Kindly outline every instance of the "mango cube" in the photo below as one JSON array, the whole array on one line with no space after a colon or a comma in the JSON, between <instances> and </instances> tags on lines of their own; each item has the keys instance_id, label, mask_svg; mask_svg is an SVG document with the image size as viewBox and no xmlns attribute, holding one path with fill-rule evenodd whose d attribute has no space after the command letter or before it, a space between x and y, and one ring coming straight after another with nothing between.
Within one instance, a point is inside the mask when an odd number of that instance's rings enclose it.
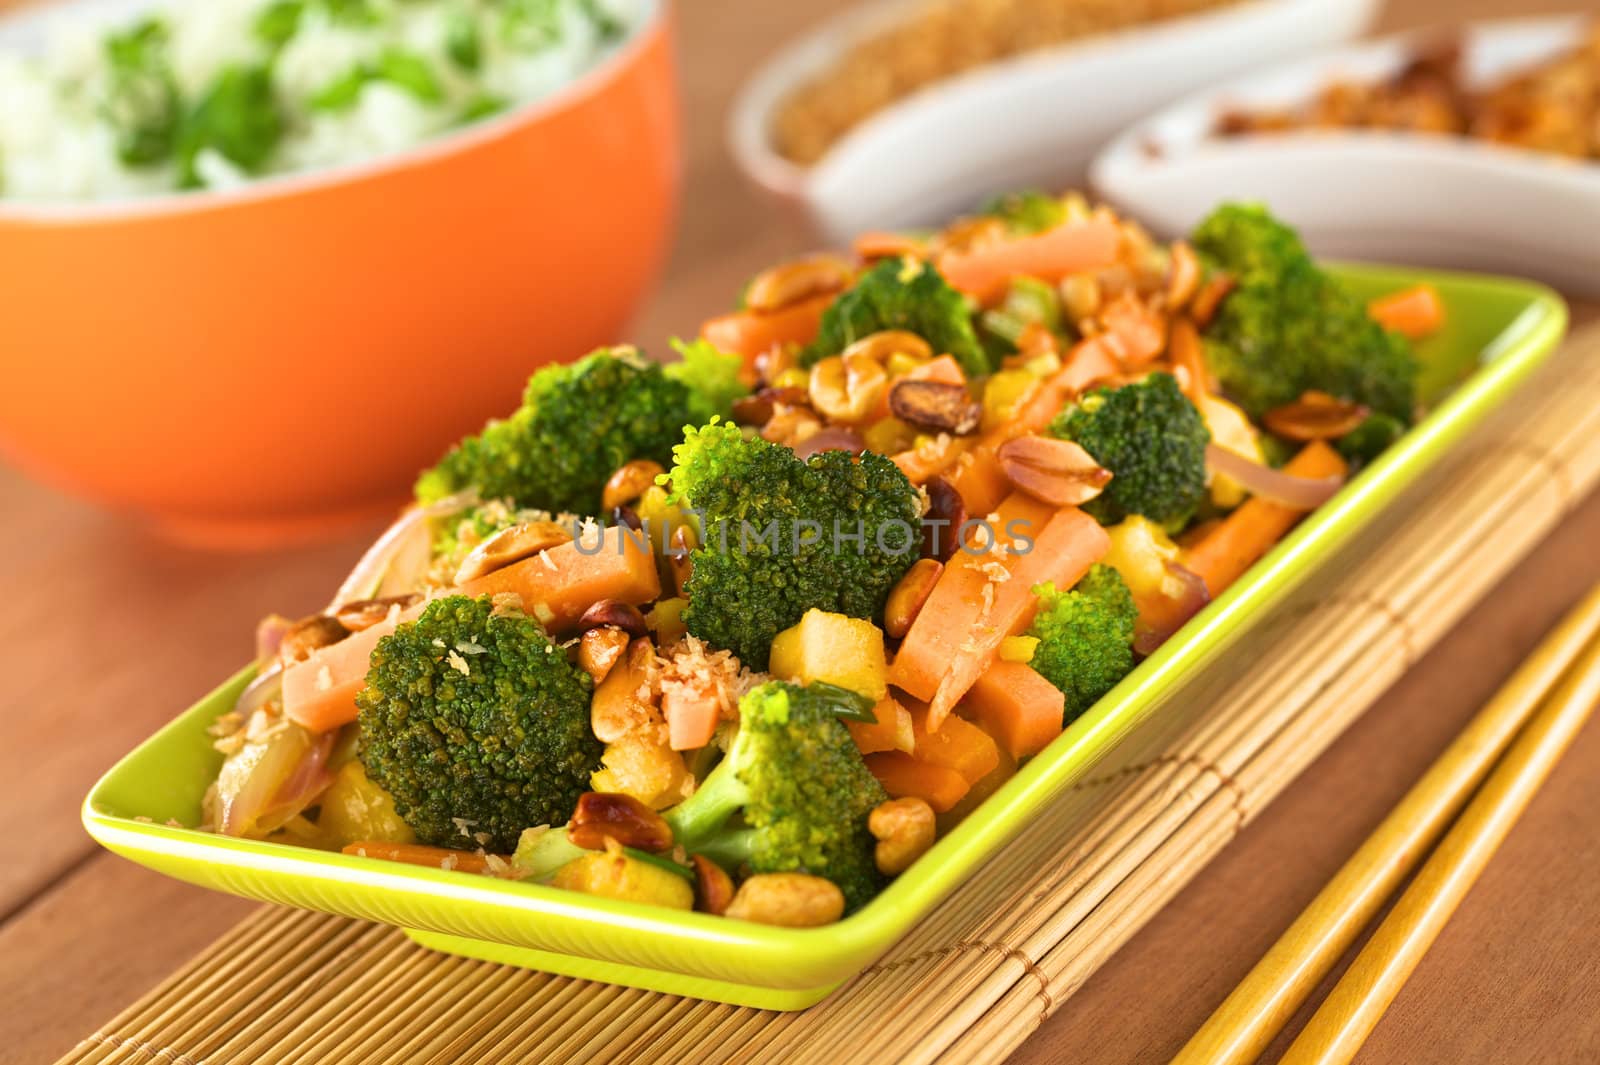
<instances>
[{"instance_id":1,"label":"mango cube","mask_svg":"<svg viewBox=\"0 0 1600 1065\"><path fill-rule=\"evenodd\" d=\"M888 668L882 631L869 620L810 609L798 624L778 634L771 646L769 669L777 677L805 684L821 681L854 691L880 702L887 694Z\"/></svg>"}]
</instances>

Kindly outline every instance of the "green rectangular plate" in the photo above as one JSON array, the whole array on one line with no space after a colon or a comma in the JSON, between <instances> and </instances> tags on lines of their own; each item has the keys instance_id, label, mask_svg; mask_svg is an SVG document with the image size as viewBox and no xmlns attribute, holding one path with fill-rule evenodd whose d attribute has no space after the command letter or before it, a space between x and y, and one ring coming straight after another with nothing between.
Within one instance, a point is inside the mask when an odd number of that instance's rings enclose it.
<instances>
[{"instance_id":1,"label":"green rectangular plate","mask_svg":"<svg viewBox=\"0 0 1600 1065\"><path fill-rule=\"evenodd\" d=\"M221 762L205 730L247 683L249 671L238 674L125 757L94 788L83 807L83 820L92 837L119 854L177 878L251 898L387 923L406 929L418 942L441 950L574 976L783 1011L810 1006L877 958L1065 788L1083 777L1135 727L1288 594L1521 382L1556 346L1565 328L1566 308L1552 292L1529 283L1466 275L1348 266L1337 271L1363 298L1422 281L1435 283L1449 308L1448 328L1419 347L1426 366L1420 390L1432 413L1052 743L868 906L844 921L821 929L785 929L620 902L539 886L220 836L167 824L197 824L203 795Z\"/></svg>"}]
</instances>

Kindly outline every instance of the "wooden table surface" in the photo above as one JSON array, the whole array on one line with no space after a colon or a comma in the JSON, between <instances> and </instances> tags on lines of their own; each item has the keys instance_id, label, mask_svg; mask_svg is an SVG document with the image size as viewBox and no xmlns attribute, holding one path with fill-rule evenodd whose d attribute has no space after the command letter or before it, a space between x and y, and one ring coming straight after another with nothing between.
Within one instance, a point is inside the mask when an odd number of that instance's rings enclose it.
<instances>
[{"instance_id":1,"label":"wooden table surface","mask_svg":"<svg viewBox=\"0 0 1600 1065\"><path fill-rule=\"evenodd\" d=\"M111 517L0 470L0 581L10 604L0 620L0 800L18 832L0 870L0 1063L50 1061L244 915L253 904L170 881L96 849L77 823L80 799L104 768L247 657L254 620L263 613L315 610L372 530L323 546L252 557L192 554L153 542ZM1599 569L1600 496L1575 515L1022 1048L1018 1062L1130 1063L1163 1060L1181 1044ZM1581 738L1376 1032L1363 1062L1600 1062L1600 727ZM723 145L723 120L731 89L778 43L840 1L802 5L686 0L679 7L689 140L688 188L675 262L634 335L656 341L727 305L740 281L763 264L805 246L802 234L741 181ZM1513 0L1393 0L1384 23L1390 29L1447 19L1600 6L1600 0L1539 6ZM1579 320L1600 316L1592 304L1577 308Z\"/></svg>"}]
</instances>

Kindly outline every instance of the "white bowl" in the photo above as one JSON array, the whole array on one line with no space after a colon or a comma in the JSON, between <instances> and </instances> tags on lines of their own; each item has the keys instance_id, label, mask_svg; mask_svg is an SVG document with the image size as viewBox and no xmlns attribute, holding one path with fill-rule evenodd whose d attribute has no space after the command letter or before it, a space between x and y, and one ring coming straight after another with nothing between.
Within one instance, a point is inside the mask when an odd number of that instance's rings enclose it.
<instances>
[{"instance_id":1,"label":"white bowl","mask_svg":"<svg viewBox=\"0 0 1600 1065\"><path fill-rule=\"evenodd\" d=\"M1376 80L1394 72L1412 55L1421 36L1413 33L1308 59L1198 94L1132 128L1105 150L1092 167L1093 185L1102 196L1167 236L1185 232L1223 200L1260 200L1298 228L1315 254L1523 275L1581 293L1600 293L1600 165L1457 137L1353 130L1325 130L1236 138L1214 136L1216 117L1228 108L1286 108L1307 102L1332 79ZM1563 17L1480 23L1462 30L1467 78L1479 86L1577 44L1585 19Z\"/></svg>"},{"instance_id":2,"label":"white bowl","mask_svg":"<svg viewBox=\"0 0 1600 1065\"><path fill-rule=\"evenodd\" d=\"M997 191L1030 186L1058 189L1080 181L1095 150L1129 123L1169 100L1246 68L1344 41L1365 30L1381 0L1250 0L1237 6L1092 38L994 63L937 83L882 110L849 132L815 165L803 168L778 154L770 141L771 116L792 90L832 64L854 41L906 19L919 0L879 0L831 19L775 56L742 88L730 115L730 145L739 164L758 184L803 207L823 237L838 244L865 229L937 224Z\"/></svg>"}]
</instances>

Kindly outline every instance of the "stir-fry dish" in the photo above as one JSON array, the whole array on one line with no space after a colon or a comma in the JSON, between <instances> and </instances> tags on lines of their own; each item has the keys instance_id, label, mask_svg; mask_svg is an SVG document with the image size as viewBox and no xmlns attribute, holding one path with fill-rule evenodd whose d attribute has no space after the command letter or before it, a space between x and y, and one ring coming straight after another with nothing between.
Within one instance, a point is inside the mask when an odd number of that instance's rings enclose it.
<instances>
[{"instance_id":1,"label":"stir-fry dish","mask_svg":"<svg viewBox=\"0 0 1600 1065\"><path fill-rule=\"evenodd\" d=\"M620 346L536 372L517 410L457 445L416 482L416 503L372 547L322 612L295 622L269 617L258 633L259 673L213 730L224 760L205 807L211 830L787 926L825 925L861 907L1097 701L1413 421L1415 362L1409 341L1442 325L1437 294L1418 287L1364 306L1312 261L1294 233L1256 206L1225 206L1171 246L1079 196L1010 195L934 234L867 233L852 251L781 264L749 281L737 310L712 320L665 365Z\"/></svg>"},{"instance_id":2,"label":"stir-fry dish","mask_svg":"<svg viewBox=\"0 0 1600 1065\"><path fill-rule=\"evenodd\" d=\"M1474 87L1466 78L1460 41L1443 41L1421 50L1390 79L1371 84L1340 80L1326 86L1310 104L1297 110L1260 111L1234 110L1221 116L1217 131L1228 136L1284 132L1310 128L1365 128L1464 136L1579 159L1600 158L1600 24L1595 24L1577 46L1483 87Z\"/></svg>"}]
</instances>

